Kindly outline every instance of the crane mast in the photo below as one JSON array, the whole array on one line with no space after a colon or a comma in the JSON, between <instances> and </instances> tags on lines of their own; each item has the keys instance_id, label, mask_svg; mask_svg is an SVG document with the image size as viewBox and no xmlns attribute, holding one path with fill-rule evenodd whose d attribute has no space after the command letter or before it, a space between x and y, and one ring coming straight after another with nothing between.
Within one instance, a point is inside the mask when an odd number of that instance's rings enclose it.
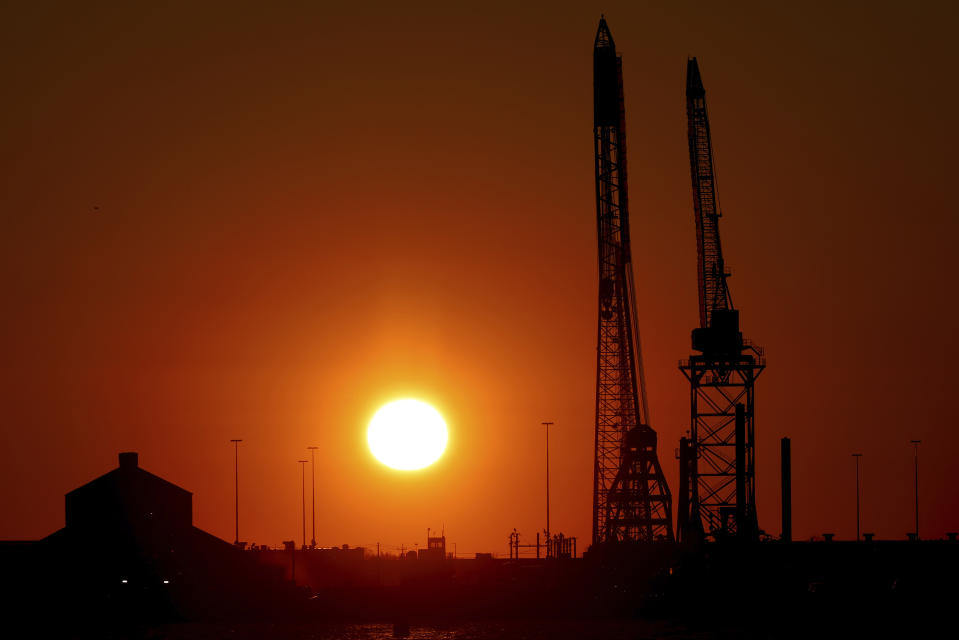
<instances>
[{"instance_id":1,"label":"crane mast","mask_svg":"<svg viewBox=\"0 0 959 640\"><path fill-rule=\"evenodd\" d=\"M723 258L718 223L721 214L717 198L712 145L703 83L696 58L688 59L686 90L690 168L696 229L699 307L699 326L692 331L693 354L679 366L690 383L691 397L690 437L680 440L680 486L677 523L678 535L681 540L735 537L739 539L754 539L759 535L755 504L754 441L754 382L765 366L762 350L744 341L739 327L739 312L733 305L727 282L728 274Z\"/></svg>"},{"instance_id":2,"label":"crane mast","mask_svg":"<svg viewBox=\"0 0 959 640\"><path fill-rule=\"evenodd\" d=\"M657 435L650 426L636 312L629 229L625 121L621 57L617 55L613 39L605 19L601 19L594 44L594 140L599 264L599 306L592 544L672 540L671 496L656 454Z\"/></svg>"}]
</instances>

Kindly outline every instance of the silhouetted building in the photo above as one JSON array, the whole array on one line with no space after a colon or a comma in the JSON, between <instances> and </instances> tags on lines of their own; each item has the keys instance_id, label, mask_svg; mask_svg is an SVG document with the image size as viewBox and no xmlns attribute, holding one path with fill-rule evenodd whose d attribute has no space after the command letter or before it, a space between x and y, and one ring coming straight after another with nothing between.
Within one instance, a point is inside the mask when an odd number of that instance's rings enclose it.
<instances>
[{"instance_id":1,"label":"silhouetted building","mask_svg":"<svg viewBox=\"0 0 959 640\"><path fill-rule=\"evenodd\" d=\"M192 527L192 493L140 468L136 452L119 453L119 467L108 473L66 494L65 498L67 530L86 533L108 532L127 527L156 530L180 530Z\"/></svg>"},{"instance_id":2,"label":"silhouetted building","mask_svg":"<svg viewBox=\"0 0 959 640\"><path fill-rule=\"evenodd\" d=\"M445 536L427 536L427 548L418 550L418 557L420 560L441 561L446 558L446 540Z\"/></svg>"},{"instance_id":3,"label":"silhouetted building","mask_svg":"<svg viewBox=\"0 0 959 640\"><path fill-rule=\"evenodd\" d=\"M294 587L282 580L282 572L257 565L256 559L227 542L192 526L192 493L139 467L137 452L119 453L119 467L66 494L66 527L37 542L3 546L0 555L11 578L6 586L18 586L8 594L7 601L21 602L26 609L54 607L78 620L155 620L245 615L276 608L278 602L293 600Z\"/></svg>"}]
</instances>

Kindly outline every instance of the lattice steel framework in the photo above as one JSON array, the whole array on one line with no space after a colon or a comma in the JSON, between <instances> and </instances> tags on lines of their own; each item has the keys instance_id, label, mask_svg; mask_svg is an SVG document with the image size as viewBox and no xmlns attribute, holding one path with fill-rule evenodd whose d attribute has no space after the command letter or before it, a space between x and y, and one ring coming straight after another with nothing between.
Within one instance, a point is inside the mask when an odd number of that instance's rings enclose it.
<instances>
[{"instance_id":1,"label":"lattice steel framework","mask_svg":"<svg viewBox=\"0 0 959 640\"><path fill-rule=\"evenodd\" d=\"M744 341L739 329L739 314L733 305L727 282L728 273L723 260L718 223L721 214L716 189L712 146L703 84L696 59L691 58L687 67L687 108L690 166L697 239L700 326L692 334L693 349L701 352L680 363L680 368L690 383L691 401L690 435L681 464L683 494L677 526L680 539L717 538L733 535L750 540L758 535L755 500L754 431L754 382L765 367L762 350Z\"/></svg>"},{"instance_id":2,"label":"lattice steel framework","mask_svg":"<svg viewBox=\"0 0 959 640\"><path fill-rule=\"evenodd\" d=\"M649 541L673 538L671 515L671 497L656 454L656 432L648 426L648 411L636 313L629 233L625 125L621 59L616 53L611 34L604 18L599 25L594 47L594 104L595 162L599 263L599 308L592 543Z\"/></svg>"},{"instance_id":3,"label":"lattice steel framework","mask_svg":"<svg viewBox=\"0 0 959 640\"><path fill-rule=\"evenodd\" d=\"M762 349L745 345L743 351L737 358L721 359L710 355L694 356L680 364L680 368L690 383L691 403L691 430L690 437L693 454L690 466L691 477L686 485L691 492L688 498L689 515L680 514L679 533L681 539L686 540L707 535L714 538L735 535L741 538L753 538L759 533L755 505L754 426L754 382L765 367ZM737 406L740 415L737 425Z\"/></svg>"}]
</instances>

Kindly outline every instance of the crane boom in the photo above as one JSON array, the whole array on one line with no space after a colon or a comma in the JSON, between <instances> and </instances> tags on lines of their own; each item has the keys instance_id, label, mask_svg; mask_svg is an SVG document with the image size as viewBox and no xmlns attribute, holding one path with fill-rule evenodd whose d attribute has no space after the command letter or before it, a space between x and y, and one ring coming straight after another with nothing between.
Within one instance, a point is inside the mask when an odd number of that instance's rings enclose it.
<instances>
[{"instance_id":1,"label":"crane boom","mask_svg":"<svg viewBox=\"0 0 959 640\"><path fill-rule=\"evenodd\" d=\"M733 306L726 280L729 274L725 268L719 234L718 222L721 215L715 183L713 155L704 89L696 58L692 57L687 64L687 84L686 89L689 151L697 240L700 328L712 327L713 312L731 310Z\"/></svg>"}]
</instances>

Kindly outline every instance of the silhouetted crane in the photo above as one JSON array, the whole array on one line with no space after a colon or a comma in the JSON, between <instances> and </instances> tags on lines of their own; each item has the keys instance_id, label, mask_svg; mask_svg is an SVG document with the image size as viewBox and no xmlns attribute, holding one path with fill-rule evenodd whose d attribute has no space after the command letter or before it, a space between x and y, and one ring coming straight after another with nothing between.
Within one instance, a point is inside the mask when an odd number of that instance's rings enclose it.
<instances>
[{"instance_id":1,"label":"silhouetted crane","mask_svg":"<svg viewBox=\"0 0 959 640\"><path fill-rule=\"evenodd\" d=\"M754 538L758 533L755 504L754 469L754 382L765 366L762 350L744 342L739 326L739 312L734 307L727 282L729 275L723 257L719 233L720 209L716 189L713 154L704 88L696 58L688 59L686 93L690 166L696 227L698 267L699 325L692 333L692 350L699 351L679 366L691 384L691 434L680 442L680 491L677 528L681 539L735 535L740 538Z\"/></svg>"},{"instance_id":2,"label":"silhouetted crane","mask_svg":"<svg viewBox=\"0 0 959 640\"><path fill-rule=\"evenodd\" d=\"M599 308L592 544L672 540L671 497L656 454L657 435L650 426L636 315L628 214L625 120L621 58L617 55L614 42L605 19L600 20L594 47L594 110L595 164L599 257Z\"/></svg>"}]
</instances>

